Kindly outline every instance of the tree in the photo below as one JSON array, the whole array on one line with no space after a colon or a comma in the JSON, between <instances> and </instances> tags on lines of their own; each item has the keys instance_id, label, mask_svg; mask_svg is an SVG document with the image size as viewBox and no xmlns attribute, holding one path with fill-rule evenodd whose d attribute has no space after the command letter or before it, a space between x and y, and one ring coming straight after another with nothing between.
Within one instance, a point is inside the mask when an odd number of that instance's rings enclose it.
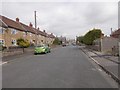
<instances>
[{"instance_id":1,"label":"tree","mask_svg":"<svg viewBox=\"0 0 120 90\"><path fill-rule=\"evenodd\" d=\"M101 33L101 29L95 29L94 27L94 29L86 33L84 37L83 38L83 43L87 45L92 45L94 40L95 40L101 37L102 31Z\"/></svg>"},{"instance_id":2,"label":"tree","mask_svg":"<svg viewBox=\"0 0 120 90\"><path fill-rule=\"evenodd\" d=\"M78 41L80 43L83 43L83 36L78 36L80 37L77 37L76 42L78 45Z\"/></svg>"},{"instance_id":3,"label":"tree","mask_svg":"<svg viewBox=\"0 0 120 90\"><path fill-rule=\"evenodd\" d=\"M61 41L57 38L55 38L55 40L53 42L54 45L60 45L61 43Z\"/></svg>"},{"instance_id":4,"label":"tree","mask_svg":"<svg viewBox=\"0 0 120 90\"><path fill-rule=\"evenodd\" d=\"M18 39L17 40L17 45L18 45L23 48L23 52L24 52L24 48L26 48L30 46L30 42L29 44L28 40L25 40L21 38L20 38Z\"/></svg>"}]
</instances>

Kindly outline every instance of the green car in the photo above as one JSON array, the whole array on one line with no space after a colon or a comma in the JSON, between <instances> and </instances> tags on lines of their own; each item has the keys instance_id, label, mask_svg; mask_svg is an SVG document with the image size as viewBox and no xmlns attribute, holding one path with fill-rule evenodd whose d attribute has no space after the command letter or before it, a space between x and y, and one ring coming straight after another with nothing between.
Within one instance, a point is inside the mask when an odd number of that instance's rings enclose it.
<instances>
[{"instance_id":1,"label":"green car","mask_svg":"<svg viewBox=\"0 0 120 90\"><path fill-rule=\"evenodd\" d=\"M45 54L50 52L50 47L46 45L38 45L40 46L36 46L34 52L35 56L36 54L40 54L45 53Z\"/></svg>"}]
</instances>

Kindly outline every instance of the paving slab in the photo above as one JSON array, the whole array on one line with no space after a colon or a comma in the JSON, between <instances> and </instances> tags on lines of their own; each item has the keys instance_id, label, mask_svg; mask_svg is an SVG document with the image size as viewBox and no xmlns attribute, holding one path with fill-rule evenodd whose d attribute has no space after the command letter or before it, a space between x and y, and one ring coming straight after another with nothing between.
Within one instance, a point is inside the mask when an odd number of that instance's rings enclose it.
<instances>
[{"instance_id":1,"label":"paving slab","mask_svg":"<svg viewBox=\"0 0 120 90\"><path fill-rule=\"evenodd\" d=\"M118 72L118 68L119 64L109 60L103 57L102 56L103 54L99 52L97 52L99 55L95 54L94 51L90 51L84 48L83 51L90 57L96 61L103 67L105 67L103 68L109 72L118 79L119 79ZM119 61L116 59L119 59L113 56L111 56L112 58L113 59L117 61ZM100 54L101 56L99 56Z\"/></svg>"}]
</instances>

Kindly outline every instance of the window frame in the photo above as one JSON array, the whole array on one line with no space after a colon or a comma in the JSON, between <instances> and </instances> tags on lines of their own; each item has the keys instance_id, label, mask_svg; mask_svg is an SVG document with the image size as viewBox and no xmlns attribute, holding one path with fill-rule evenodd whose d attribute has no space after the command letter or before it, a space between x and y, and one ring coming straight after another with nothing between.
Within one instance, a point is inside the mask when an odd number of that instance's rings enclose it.
<instances>
[{"instance_id":1,"label":"window frame","mask_svg":"<svg viewBox=\"0 0 120 90\"><path fill-rule=\"evenodd\" d=\"M12 29L11 32L11 34L17 34L17 30L16 29Z\"/></svg>"},{"instance_id":2,"label":"window frame","mask_svg":"<svg viewBox=\"0 0 120 90\"><path fill-rule=\"evenodd\" d=\"M17 40L13 39L11 42L13 46L14 44L16 47L17 43Z\"/></svg>"},{"instance_id":3,"label":"window frame","mask_svg":"<svg viewBox=\"0 0 120 90\"><path fill-rule=\"evenodd\" d=\"M0 34L4 34L5 32L3 27L0 27Z\"/></svg>"},{"instance_id":4,"label":"window frame","mask_svg":"<svg viewBox=\"0 0 120 90\"><path fill-rule=\"evenodd\" d=\"M32 33L30 32L29 34L31 38L32 34Z\"/></svg>"},{"instance_id":5,"label":"window frame","mask_svg":"<svg viewBox=\"0 0 120 90\"><path fill-rule=\"evenodd\" d=\"M1 39L0 41L0 45L4 45L5 44L5 40Z\"/></svg>"}]
</instances>

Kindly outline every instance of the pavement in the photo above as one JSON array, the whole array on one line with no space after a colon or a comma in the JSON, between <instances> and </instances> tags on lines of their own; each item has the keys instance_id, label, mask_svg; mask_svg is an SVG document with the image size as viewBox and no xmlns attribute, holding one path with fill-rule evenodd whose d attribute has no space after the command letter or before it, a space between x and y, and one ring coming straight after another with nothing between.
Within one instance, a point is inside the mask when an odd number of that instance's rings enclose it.
<instances>
[{"instance_id":1,"label":"pavement","mask_svg":"<svg viewBox=\"0 0 120 90\"><path fill-rule=\"evenodd\" d=\"M18 58L10 58L13 60L8 63L3 65L2 66L2 87L5 88L118 88L118 86L116 82L103 71L102 72L101 68L85 55L82 50L81 50L76 46L67 46L65 47L59 47L52 49L51 53L46 54L38 55L29 54Z\"/></svg>"},{"instance_id":2,"label":"pavement","mask_svg":"<svg viewBox=\"0 0 120 90\"><path fill-rule=\"evenodd\" d=\"M89 50L90 51L94 53L98 56L102 58L106 58L105 59L119 64L120 62L118 58L118 56L114 56L110 54L107 54L103 52L100 52L92 50L93 51Z\"/></svg>"},{"instance_id":3,"label":"pavement","mask_svg":"<svg viewBox=\"0 0 120 90\"><path fill-rule=\"evenodd\" d=\"M101 52L96 51L87 49L88 48L82 47L81 49L94 61L99 65L103 68L101 69L103 69L110 75L112 75L110 76L120 84L119 74L118 70L119 71L118 69L120 68L118 67L120 63L119 62L118 57L110 55L107 55Z\"/></svg>"}]
</instances>

